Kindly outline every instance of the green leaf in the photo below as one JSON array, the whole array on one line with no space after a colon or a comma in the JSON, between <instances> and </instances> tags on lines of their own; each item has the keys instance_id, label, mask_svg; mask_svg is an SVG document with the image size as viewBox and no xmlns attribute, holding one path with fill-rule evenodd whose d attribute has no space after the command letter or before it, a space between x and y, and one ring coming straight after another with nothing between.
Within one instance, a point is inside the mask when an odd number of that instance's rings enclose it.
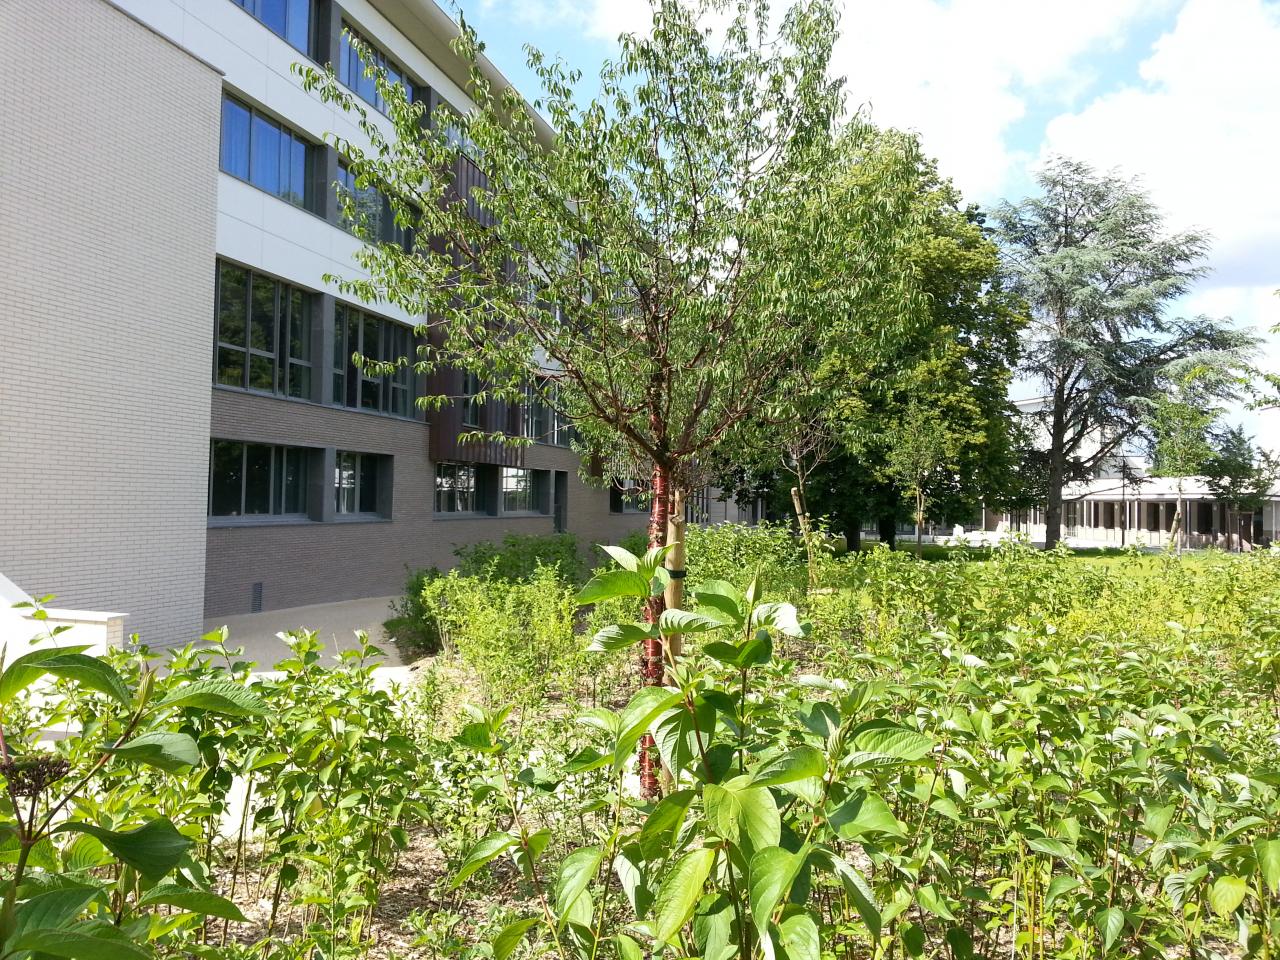
<instances>
[{"instance_id":1,"label":"green leaf","mask_svg":"<svg viewBox=\"0 0 1280 960\"><path fill-rule=\"evenodd\" d=\"M496 935L492 941L493 960L506 960L520 943L528 931L538 923L539 917L528 917L513 922L507 925Z\"/></svg>"},{"instance_id":2,"label":"green leaf","mask_svg":"<svg viewBox=\"0 0 1280 960\"><path fill-rule=\"evenodd\" d=\"M1125 915L1123 910L1118 907L1111 907L1096 914L1094 919L1096 927L1103 938L1104 950L1109 950L1119 937L1125 925Z\"/></svg>"},{"instance_id":3,"label":"green leaf","mask_svg":"<svg viewBox=\"0 0 1280 960\"><path fill-rule=\"evenodd\" d=\"M14 935L18 936L30 929L53 928L65 927L68 923L80 915L90 902L104 895L99 887L74 885L39 893L16 906Z\"/></svg>"},{"instance_id":4,"label":"green leaf","mask_svg":"<svg viewBox=\"0 0 1280 960\"><path fill-rule=\"evenodd\" d=\"M639 691L622 711L619 726L619 732L614 742L613 767L618 770L631 759L632 752L640 738L657 717L682 699L681 693L662 687L646 686Z\"/></svg>"},{"instance_id":5,"label":"green leaf","mask_svg":"<svg viewBox=\"0 0 1280 960\"><path fill-rule=\"evenodd\" d=\"M830 813L829 823L841 839L852 840L869 833L881 833L891 836L903 836L901 823L896 819L887 803L878 795L864 791L860 791Z\"/></svg>"},{"instance_id":6,"label":"green leaf","mask_svg":"<svg viewBox=\"0 0 1280 960\"><path fill-rule=\"evenodd\" d=\"M41 928L27 930L7 945L12 952L29 951L72 960L151 960L152 954L141 946L132 942L114 928L96 923L88 923L70 927L49 929Z\"/></svg>"},{"instance_id":7,"label":"green leaf","mask_svg":"<svg viewBox=\"0 0 1280 960\"><path fill-rule=\"evenodd\" d=\"M704 581L693 589L692 593L700 606L711 608L725 622L735 626L741 626L744 618L745 599L740 591L730 583L720 580Z\"/></svg>"},{"instance_id":8,"label":"green leaf","mask_svg":"<svg viewBox=\"0 0 1280 960\"><path fill-rule=\"evenodd\" d=\"M1211 887L1209 894L1209 903L1214 912L1223 917L1228 916L1238 908L1245 898L1248 892L1248 887L1246 882L1243 878L1232 875L1225 875L1218 878Z\"/></svg>"},{"instance_id":9,"label":"green leaf","mask_svg":"<svg viewBox=\"0 0 1280 960\"><path fill-rule=\"evenodd\" d=\"M191 707L217 714L240 717L265 715L268 711L265 702L254 692L242 685L231 680L210 678L196 681L184 685L170 693L158 703L158 707Z\"/></svg>"},{"instance_id":10,"label":"green leaf","mask_svg":"<svg viewBox=\"0 0 1280 960\"><path fill-rule=\"evenodd\" d=\"M639 569L640 559L623 547L615 545L599 545L601 550L608 554L623 570L634 572Z\"/></svg>"},{"instance_id":11,"label":"green leaf","mask_svg":"<svg viewBox=\"0 0 1280 960\"><path fill-rule=\"evenodd\" d=\"M0 674L0 703L7 703L19 692L29 686L42 676L47 675L72 681L83 687L105 694L126 705L131 702L130 691L114 668L104 661L80 652L86 647L70 647L34 651L18 658Z\"/></svg>"},{"instance_id":12,"label":"green leaf","mask_svg":"<svg viewBox=\"0 0 1280 960\"><path fill-rule=\"evenodd\" d=\"M611 599L628 596L646 598L651 595L651 582L649 578L638 572L627 570L615 570L596 575L580 589L575 601L580 605L594 604Z\"/></svg>"},{"instance_id":13,"label":"green leaf","mask_svg":"<svg viewBox=\"0 0 1280 960\"><path fill-rule=\"evenodd\" d=\"M90 648L86 645L64 647L51 647L33 651L19 657L0 673L0 704L6 704L21 691L43 675L43 671L37 668L41 662L72 654L80 653Z\"/></svg>"},{"instance_id":14,"label":"green leaf","mask_svg":"<svg viewBox=\"0 0 1280 960\"><path fill-rule=\"evenodd\" d=\"M657 860L668 849L674 845L685 819L687 811L695 796L695 791L688 789L673 792L660 800L649 814L639 833L638 841L643 857L648 860Z\"/></svg>"},{"instance_id":15,"label":"green leaf","mask_svg":"<svg viewBox=\"0 0 1280 960\"><path fill-rule=\"evenodd\" d=\"M53 833L74 832L88 834L96 838L117 858L135 869L145 880L155 881L172 871L194 842L182 835L168 819L158 818L130 831L114 831L92 824L74 821L62 824Z\"/></svg>"},{"instance_id":16,"label":"green leaf","mask_svg":"<svg viewBox=\"0 0 1280 960\"><path fill-rule=\"evenodd\" d=\"M1274 894L1280 891L1280 839L1260 840L1254 842L1253 846L1260 873L1268 889Z\"/></svg>"},{"instance_id":17,"label":"green leaf","mask_svg":"<svg viewBox=\"0 0 1280 960\"><path fill-rule=\"evenodd\" d=\"M752 786L769 786L787 784L799 780L823 776L826 771L826 761L821 751L809 746L800 746L770 761L752 775Z\"/></svg>"},{"instance_id":18,"label":"green leaf","mask_svg":"<svg viewBox=\"0 0 1280 960\"><path fill-rule=\"evenodd\" d=\"M807 635L809 631L808 625L799 623L796 607L789 603L772 602L759 605L752 613L752 623L759 627L771 628L789 637L802 637Z\"/></svg>"},{"instance_id":19,"label":"green leaf","mask_svg":"<svg viewBox=\"0 0 1280 960\"><path fill-rule=\"evenodd\" d=\"M568 855L561 864L555 889L555 903L562 928L575 902L595 877L599 869L603 856L603 849L597 845L577 849Z\"/></svg>"},{"instance_id":20,"label":"green leaf","mask_svg":"<svg viewBox=\"0 0 1280 960\"><path fill-rule=\"evenodd\" d=\"M188 912L240 922L247 922L246 918L234 903L212 892L184 887L169 882L151 888L138 901L139 905L164 905L173 906Z\"/></svg>"},{"instance_id":21,"label":"green leaf","mask_svg":"<svg viewBox=\"0 0 1280 960\"><path fill-rule=\"evenodd\" d=\"M163 731L153 731L136 737L122 745L105 751L126 760L144 763L170 773L201 764L201 758L196 742L187 734Z\"/></svg>"},{"instance_id":22,"label":"green leaf","mask_svg":"<svg viewBox=\"0 0 1280 960\"><path fill-rule=\"evenodd\" d=\"M596 633L587 649L593 652L611 652L629 647L636 643L657 635L653 628L638 624L619 624L604 627Z\"/></svg>"},{"instance_id":23,"label":"green leaf","mask_svg":"<svg viewBox=\"0 0 1280 960\"><path fill-rule=\"evenodd\" d=\"M1045 910L1049 909L1058 898L1080 886L1080 881L1074 877L1062 875L1057 875L1051 880L1044 902Z\"/></svg>"},{"instance_id":24,"label":"green leaf","mask_svg":"<svg viewBox=\"0 0 1280 960\"><path fill-rule=\"evenodd\" d=\"M703 799L708 821L716 833L738 846L749 856L755 851L776 846L781 840L781 819L776 802L767 787L751 786L747 777L738 777L723 785L707 784L704 788Z\"/></svg>"},{"instance_id":25,"label":"green leaf","mask_svg":"<svg viewBox=\"0 0 1280 960\"><path fill-rule=\"evenodd\" d=\"M660 633L664 636L679 634L696 634L725 628L726 624L721 621L700 614L678 609L666 609L660 615L658 625Z\"/></svg>"},{"instance_id":26,"label":"green leaf","mask_svg":"<svg viewBox=\"0 0 1280 960\"><path fill-rule=\"evenodd\" d=\"M1073 863L1078 859L1076 853L1064 842L1054 838L1042 837L1028 839L1027 844L1032 850Z\"/></svg>"},{"instance_id":27,"label":"green leaf","mask_svg":"<svg viewBox=\"0 0 1280 960\"><path fill-rule=\"evenodd\" d=\"M451 883L451 887L456 888L470 876L518 842L517 838L509 832L495 832L478 841L468 853Z\"/></svg>"},{"instance_id":28,"label":"green leaf","mask_svg":"<svg viewBox=\"0 0 1280 960\"><path fill-rule=\"evenodd\" d=\"M613 936L619 960L643 960L644 954L638 943L631 937L624 933L618 933Z\"/></svg>"},{"instance_id":29,"label":"green leaf","mask_svg":"<svg viewBox=\"0 0 1280 960\"><path fill-rule=\"evenodd\" d=\"M661 942L670 943L689 920L699 899L715 858L715 850L711 848L700 848L687 853L678 860L659 890L655 903L653 927L654 937Z\"/></svg>"},{"instance_id":30,"label":"green leaf","mask_svg":"<svg viewBox=\"0 0 1280 960\"><path fill-rule=\"evenodd\" d=\"M821 960L821 946L818 926L812 915L806 911L799 911L783 917L778 926L780 945L787 960Z\"/></svg>"},{"instance_id":31,"label":"green leaf","mask_svg":"<svg viewBox=\"0 0 1280 960\"><path fill-rule=\"evenodd\" d=\"M932 751L934 744L932 739L921 732L883 721L875 721L865 726L852 737L854 751L850 758L850 765L856 768L902 762L911 763L922 759Z\"/></svg>"},{"instance_id":32,"label":"green leaf","mask_svg":"<svg viewBox=\"0 0 1280 960\"><path fill-rule=\"evenodd\" d=\"M944 898L933 884L920 886L916 892L916 900L922 908L944 919L954 921L956 918L948 906Z\"/></svg>"},{"instance_id":33,"label":"green leaf","mask_svg":"<svg viewBox=\"0 0 1280 960\"><path fill-rule=\"evenodd\" d=\"M819 866L827 869L839 878L849 899L853 902L874 941L879 941L883 924L883 917L870 886L860 872L837 854L825 848L820 847L814 851L813 861Z\"/></svg>"},{"instance_id":34,"label":"green leaf","mask_svg":"<svg viewBox=\"0 0 1280 960\"><path fill-rule=\"evenodd\" d=\"M753 921L766 956L773 954L769 928L774 910L783 899L802 868L807 854L806 848L797 854L776 846L760 850L751 858L750 865L751 884L749 893Z\"/></svg>"}]
</instances>

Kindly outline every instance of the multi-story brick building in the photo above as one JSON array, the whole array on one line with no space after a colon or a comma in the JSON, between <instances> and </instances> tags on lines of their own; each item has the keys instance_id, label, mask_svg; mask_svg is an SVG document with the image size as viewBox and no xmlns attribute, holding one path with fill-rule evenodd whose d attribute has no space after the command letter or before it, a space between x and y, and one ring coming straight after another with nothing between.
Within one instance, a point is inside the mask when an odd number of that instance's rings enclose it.
<instances>
[{"instance_id":1,"label":"multi-story brick building","mask_svg":"<svg viewBox=\"0 0 1280 960\"><path fill-rule=\"evenodd\" d=\"M408 369L389 377L367 377L349 357L411 355L415 320L394 307L359 303L325 282L325 275L358 276L357 241L342 223L336 188L346 172L325 134L363 140L353 121L305 90L290 68L296 61L330 65L376 112L381 105L343 31L359 33L413 96L467 110L466 69L447 46L457 27L432 0L49 0L0 4L0 26L9 54L0 60L0 253L5 264L0 290L0 570L32 594L57 593L59 605L126 611L128 628L157 644L193 638L205 617L396 593L408 568L451 565L455 546L504 535L568 530L584 543L613 541L644 523L616 494L582 483L566 426L550 411L512 411L465 400L426 416L413 399L429 388ZM529 447L459 445L458 433L473 427L518 430L536 441ZM390 243L398 241L385 201L375 195L360 198Z\"/></svg>"}]
</instances>

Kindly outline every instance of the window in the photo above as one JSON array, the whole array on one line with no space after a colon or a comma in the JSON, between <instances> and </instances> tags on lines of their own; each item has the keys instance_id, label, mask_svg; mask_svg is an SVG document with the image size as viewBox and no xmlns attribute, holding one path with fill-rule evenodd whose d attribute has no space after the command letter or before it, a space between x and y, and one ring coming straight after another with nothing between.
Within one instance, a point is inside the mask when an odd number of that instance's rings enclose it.
<instances>
[{"instance_id":1,"label":"window","mask_svg":"<svg viewBox=\"0 0 1280 960\"><path fill-rule=\"evenodd\" d=\"M335 313L334 341L333 398L336 404L406 417L413 415L413 374L414 347L411 329L404 325L372 315L344 304L338 304ZM356 354L369 361L391 362L403 358L407 361L388 374L380 374L358 367L354 359Z\"/></svg>"},{"instance_id":2,"label":"window","mask_svg":"<svg viewBox=\"0 0 1280 960\"><path fill-rule=\"evenodd\" d=\"M233 0L272 31L304 54L311 55L312 49L313 0Z\"/></svg>"},{"instance_id":3,"label":"window","mask_svg":"<svg viewBox=\"0 0 1280 960\"><path fill-rule=\"evenodd\" d=\"M481 511L477 488L477 472L474 465L454 463L437 463L436 470L435 512L440 513L476 513Z\"/></svg>"},{"instance_id":4,"label":"window","mask_svg":"<svg viewBox=\"0 0 1280 960\"><path fill-rule=\"evenodd\" d=\"M610 488L610 511L614 513L643 513L649 510L648 498L647 494L639 480L633 478L614 481Z\"/></svg>"},{"instance_id":5,"label":"window","mask_svg":"<svg viewBox=\"0 0 1280 960\"><path fill-rule=\"evenodd\" d=\"M334 483L335 499L335 510L338 515L373 515L381 513L379 489L387 457L346 451L337 451Z\"/></svg>"},{"instance_id":6,"label":"window","mask_svg":"<svg viewBox=\"0 0 1280 960\"><path fill-rule=\"evenodd\" d=\"M543 400L536 386L532 384L527 384L524 390L525 396L523 407L522 426L522 433L525 438L540 442L544 442L550 439L549 432L550 409Z\"/></svg>"},{"instance_id":7,"label":"window","mask_svg":"<svg viewBox=\"0 0 1280 960\"><path fill-rule=\"evenodd\" d=\"M502 509L504 513L532 512L535 508L533 470L521 468L503 467L501 474Z\"/></svg>"},{"instance_id":8,"label":"window","mask_svg":"<svg viewBox=\"0 0 1280 960\"><path fill-rule=\"evenodd\" d=\"M380 112L387 113L387 104L378 89L374 76L366 75L366 67L383 68L388 82L401 86L407 100L412 101L412 84L405 70L375 47L348 23L344 22L338 68L339 80L350 89ZM364 61L351 41L352 34L365 45L374 59L370 65Z\"/></svg>"},{"instance_id":9,"label":"window","mask_svg":"<svg viewBox=\"0 0 1280 960\"><path fill-rule=\"evenodd\" d=\"M292 131L228 95L224 95L223 103L220 160L222 170L293 204L310 209L314 205L309 183L315 148Z\"/></svg>"},{"instance_id":10,"label":"window","mask_svg":"<svg viewBox=\"0 0 1280 960\"><path fill-rule=\"evenodd\" d=\"M307 486L310 452L306 449L214 439L211 443L209 495L209 516L214 517L231 517L281 515L305 515L307 511Z\"/></svg>"},{"instance_id":11,"label":"window","mask_svg":"<svg viewBox=\"0 0 1280 960\"><path fill-rule=\"evenodd\" d=\"M217 265L216 358L215 383L300 398L311 398L313 313L311 295L305 291L233 264L219 260Z\"/></svg>"},{"instance_id":12,"label":"window","mask_svg":"<svg viewBox=\"0 0 1280 960\"><path fill-rule=\"evenodd\" d=\"M362 226L371 242L384 239L384 224L389 215L381 192L372 186L357 186L356 177L345 162L339 162L338 185L353 197L357 220L353 221L344 217L342 227L352 233L357 225Z\"/></svg>"},{"instance_id":13,"label":"window","mask_svg":"<svg viewBox=\"0 0 1280 960\"><path fill-rule=\"evenodd\" d=\"M465 371L462 378L461 417L463 428L480 429L482 426L482 411L483 403L478 396L483 389L478 375L472 372Z\"/></svg>"}]
</instances>

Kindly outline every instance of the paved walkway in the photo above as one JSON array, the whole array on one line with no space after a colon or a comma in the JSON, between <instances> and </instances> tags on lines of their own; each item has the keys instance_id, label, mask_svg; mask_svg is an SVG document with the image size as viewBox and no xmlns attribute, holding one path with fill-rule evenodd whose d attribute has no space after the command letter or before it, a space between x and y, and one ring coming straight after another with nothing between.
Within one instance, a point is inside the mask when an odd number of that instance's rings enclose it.
<instances>
[{"instance_id":1,"label":"paved walkway","mask_svg":"<svg viewBox=\"0 0 1280 960\"><path fill-rule=\"evenodd\" d=\"M259 613L209 618L203 626L207 633L226 624L229 632L228 643L231 647L244 646L247 657L257 663L257 670L270 670L274 664L288 655L288 648L276 634L302 628L317 630L329 653L357 648L356 630L366 630L371 640L386 654L386 667L398 667L402 665L392 642L383 632L382 623L391 616L390 604L396 597L380 597L305 606Z\"/></svg>"}]
</instances>

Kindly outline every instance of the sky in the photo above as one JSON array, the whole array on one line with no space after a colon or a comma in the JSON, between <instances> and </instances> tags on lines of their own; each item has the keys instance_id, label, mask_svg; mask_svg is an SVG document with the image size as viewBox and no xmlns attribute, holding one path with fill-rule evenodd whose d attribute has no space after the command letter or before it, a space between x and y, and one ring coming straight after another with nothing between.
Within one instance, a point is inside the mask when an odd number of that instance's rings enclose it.
<instances>
[{"instance_id":1,"label":"sky","mask_svg":"<svg viewBox=\"0 0 1280 960\"><path fill-rule=\"evenodd\" d=\"M1266 336L1259 365L1280 372L1280 335L1266 332L1280 324L1280 105L1280 0L844 0L841 37L834 54L833 71L844 77L851 102L863 105L878 124L919 131L924 148L969 200L985 206L1034 192L1034 172L1047 156L1061 154L1139 179L1168 217L1170 229L1205 229L1213 239L1208 276L1172 308L1179 314L1224 317ZM490 57L523 94L532 99L538 91L525 62L525 43L582 70L586 95L602 61L616 53L619 33L648 29L648 0L459 0L463 15L477 29ZM1266 447L1280 450L1280 411L1250 412L1235 406L1229 414Z\"/></svg>"}]
</instances>

